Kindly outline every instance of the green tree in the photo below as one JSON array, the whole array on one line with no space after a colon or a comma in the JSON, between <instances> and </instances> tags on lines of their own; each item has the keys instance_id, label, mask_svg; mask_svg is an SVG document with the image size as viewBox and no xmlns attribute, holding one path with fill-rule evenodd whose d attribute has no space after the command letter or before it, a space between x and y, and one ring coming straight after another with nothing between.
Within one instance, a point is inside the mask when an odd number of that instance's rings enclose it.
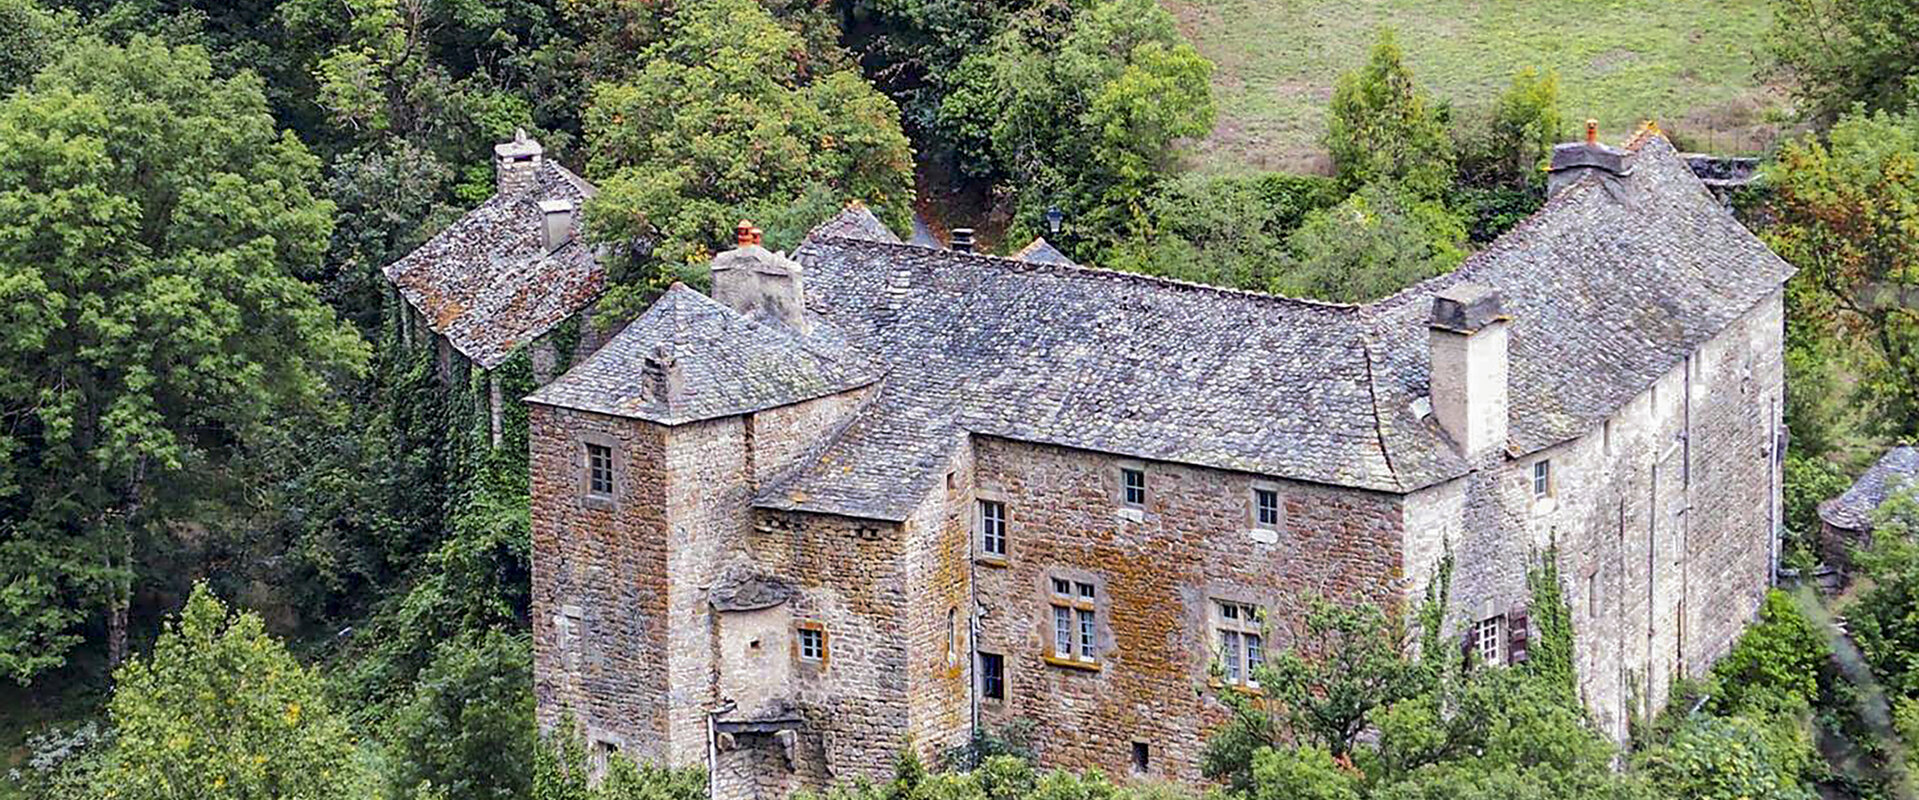
<instances>
[{"instance_id":1,"label":"green tree","mask_svg":"<svg viewBox=\"0 0 1919 800\"><path fill-rule=\"evenodd\" d=\"M1877 411L1876 423L1886 434L1919 435L1919 118L1873 113L1848 116L1835 125L1824 142L1812 137L1785 145L1776 164L1766 173L1775 190L1768 214L1775 220L1764 236L1773 249L1801 270L1788 287L1790 340L1797 351L1810 334L1839 337L1858 358L1859 399Z\"/></svg>"},{"instance_id":2,"label":"green tree","mask_svg":"<svg viewBox=\"0 0 1919 800\"><path fill-rule=\"evenodd\" d=\"M1759 621L1744 632L1726 655L1713 665L1711 675L1717 685L1711 703L1719 713L1803 711L1819 700L1824 687L1834 680L1831 651L1827 641L1790 595L1776 588L1768 592L1760 610Z\"/></svg>"},{"instance_id":3,"label":"green tree","mask_svg":"<svg viewBox=\"0 0 1919 800\"><path fill-rule=\"evenodd\" d=\"M1419 200L1376 184L1353 194L1338 205L1309 214L1302 225L1286 240L1293 259L1268 287L1281 293L1341 302L1362 302L1384 297L1421 280L1451 271L1464 260L1466 232L1462 222L1437 201Z\"/></svg>"},{"instance_id":4,"label":"green tree","mask_svg":"<svg viewBox=\"0 0 1919 800\"><path fill-rule=\"evenodd\" d=\"M1516 74L1509 86L1489 108L1480 113L1464 116L1460 131L1456 134L1459 176L1462 182L1476 186L1536 187L1543 182L1542 168L1548 164L1563 125L1559 107L1559 84L1556 72L1549 70L1542 73L1529 67Z\"/></svg>"},{"instance_id":5,"label":"green tree","mask_svg":"<svg viewBox=\"0 0 1919 800\"><path fill-rule=\"evenodd\" d=\"M664 8L662 38L641 54L644 65L631 80L596 85L585 123L592 173L600 177L601 192L586 211L594 237L619 245L621 297L638 302L726 245L744 210L772 201L800 201L814 186L824 186L841 202L861 199L897 227L903 227L912 195L912 152L898 125L898 108L849 68L818 75L809 71L801 41L752 0L693 0Z\"/></svg>"},{"instance_id":6,"label":"green tree","mask_svg":"<svg viewBox=\"0 0 1919 800\"><path fill-rule=\"evenodd\" d=\"M1911 46L1919 37L1919 12L1906 0L1772 0L1773 26L1768 37L1768 48L1776 61L1789 75L1795 90L1816 119L1830 121L1860 103L1870 110L1905 111L1919 98L1919 53Z\"/></svg>"},{"instance_id":7,"label":"green tree","mask_svg":"<svg viewBox=\"0 0 1919 800\"><path fill-rule=\"evenodd\" d=\"M1875 674L1893 693L1919 698L1919 500L1911 491L1894 494L1877 511L1871 548L1858 554L1857 564L1870 582L1847 613L1848 627Z\"/></svg>"},{"instance_id":8,"label":"green tree","mask_svg":"<svg viewBox=\"0 0 1919 800\"><path fill-rule=\"evenodd\" d=\"M1389 183L1420 198L1438 197L1454 180L1454 148L1444 114L1420 91L1391 30L1382 30L1365 68L1343 74L1337 81L1331 103L1325 144L1333 159L1337 177L1350 191L1377 182Z\"/></svg>"},{"instance_id":9,"label":"green tree","mask_svg":"<svg viewBox=\"0 0 1919 800\"><path fill-rule=\"evenodd\" d=\"M1688 719L1670 740L1638 756L1635 766L1663 796L1685 800L1808 800L1816 796L1802 776L1809 769L1814 756L1805 742L1785 743L1765 729L1763 722L1751 718L1697 715Z\"/></svg>"},{"instance_id":10,"label":"green tree","mask_svg":"<svg viewBox=\"0 0 1919 800\"><path fill-rule=\"evenodd\" d=\"M1341 199L1336 185L1329 178L1275 173L1242 176L1186 174L1163 185L1146 203L1147 228L1109 252L1099 266L1241 289L1262 291L1270 288L1287 266L1285 240L1311 212L1331 206Z\"/></svg>"},{"instance_id":11,"label":"green tree","mask_svg":"<svg viewBox=\"0 0 1919 800\"><path fill-rule=\"evenodd\" d=\"M404 796L424 784L459 798L525 798L531 788L535 746L530 643L522 636L493 631L444 641L436 650L434 661L417 679L412 700L394 715L387 738L393 748L395 765L389 776L389 787L396 796Z\"/></svg>"},{"instance_id":12,"label":"green tree","mask_svg":"<svg viewBox=\"0 0 1919 800\"><path fill-rule=\"evenodd\" d=\"M169 800L186 797L214 800L273 797L362 799L371 789L348 727L330 710L318 672L299 664L264 628L258 616L248 613L232 614L203 584L196 586L184 609L159 638L150 657L131 660L118 671L109 709L117 735L104 783L121 800Z\"/></svg>"},{"instance_id":13,"label":"green tree","mask_svg":"<svg viewBox=\"0 0 1919 800\"><path fill-rule=\"evenodd\" d=\"M0 519L1 652L0 668L22 682L59 663L78 640L73 626L93 612L104 611L110 661L125 653L128 611L146 543L231 496L220 488L235 455L328 407L327 377L361 370L367 348L296 276L317 270L331 229L332 206L314 195L319 165L294 137L276 131L256 76L215 79L205 52L137 37L124 48L86 40L0 105L0 299L11 315L0 349Z\"/></svg>"}]
</instances>

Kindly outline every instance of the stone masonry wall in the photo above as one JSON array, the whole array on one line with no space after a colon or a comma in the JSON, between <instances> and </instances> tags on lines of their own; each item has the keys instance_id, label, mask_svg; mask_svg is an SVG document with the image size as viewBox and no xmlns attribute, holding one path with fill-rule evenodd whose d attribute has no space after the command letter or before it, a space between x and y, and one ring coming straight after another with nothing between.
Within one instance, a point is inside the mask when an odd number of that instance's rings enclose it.
<instances>
[{"instance_id":1,"label":"stone masonry wall","mask_svg":"<svg viewBox=\"0 0 1919 800\"><path fill-rule=\"evenodd\" d=\"M667 541L665 520L664 429L645 423L533 404L530 409L531 513L533 547L532 602L535 691L541 727L552 728L570 715L578 719L581 734L644 758L662 758L666 723ZM612 501L592 500L582 492L585 446L588 441L613 448L617 491Z\"/></svg>"},{"instance_id":2,"label":"stone masonry wall","mask_svg":"<svg viewBox=\"0 0 1919 800\"><path fill-rule=\"evenodd\" d=\"M1097 767L1124 781L1132 772L1133 742L1147 744L1151 777L1198 781L1201 748L1208 730L1225 719L1207 678L1217 641L1210 619L1215 599L1263 605L1273 634L1268 653L1284 648L1304 616L1308 596L1390 603L1403 594L1401 513L1395 496L1281 481L1270 482L1280 491L1283 516L1276 543L1260 543L1251 537L1253 475L1145 461L1149 494L1143 514L1124 512L1118 500L1120 458L1094 453L976 436L976 493L1005 501L1008 515L1008 559L976 561L977 598L983 609L978 648L1005 656L1006 701L982 703L982 720L988 727L1022 717L1038 723L1034 739L1041 761L1048 766ZM1051 657L1052 617L1049 582L1054 576L1096 584L1099 656L1094 669Z\"/></svg>"},{"instance_id":3,"label":"stone masonry wall","mask_svg":"<svg viewBox=\"0 0 1919 800\"><path fill-rule=\"evenodd\" d=\"M912 723L909 731L923 758L933 758L944 749L964 743L971 729L973 611L971 544L971 519L961 474L971 472L971 448L963 444L956 447L947 477L929 491L904 525L908 545L905 560L909 596L916 599L907 608Z\"/></svg>"},{"instance_id":4,"label":"stone masonry wall","mask_svg":"<svg viewBox=\"0 0 1919 800\"><path fill-rule=\"evenodd\" d=\"M1525 576L1531 557L1557 542L1564 595L1573 613L1580 691L1603 729L1623 739L1630 716L1657 712L1675 674L1699 675L1725 651L1750 619L1768 585L1773 532L1778 520L1779 476L1774 448L1782 399L1781 307L1778 295L1764 301L1586 436L1407 496L1407 538L1419 590L1440 553L1450 550L1456 559L1449 622L1457 632L1463 624L1527 604ZM1532 489L1533 467L1541 459L1551 460L1552 496L1536 501Z\"/></svg>"}]
</instances>

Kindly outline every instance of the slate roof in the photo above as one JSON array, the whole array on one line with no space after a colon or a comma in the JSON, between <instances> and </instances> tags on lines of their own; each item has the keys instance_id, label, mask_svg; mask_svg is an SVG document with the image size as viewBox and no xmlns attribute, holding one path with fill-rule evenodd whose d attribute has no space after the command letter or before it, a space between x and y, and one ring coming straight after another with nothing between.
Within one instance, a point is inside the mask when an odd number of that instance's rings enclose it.
<instances>
[{"instance_id":1,"label":"slate roof","mask_svg":"<svg viewBox=\"0 0 1919 800\"><path fill-rule=\"evenodd\" d=\"M1859 531L1870 530L1873 526L1873 513L1887 498L1906 488L1919 484L1919 448L1903 446L1891 449L1872 467L1862 474L1846 492L1821 504L1818 510L1821 519L1836 528Z\"/></svg>"},{"instance_id":2,"label":"slate roof","mask_svg":"<svg viewBox=\"0 0 1919 800\"><path fill-rule=\"evenodd\" d=\"M814 319L804 337L783 326L745 316L677 282L643 314L587 359L527 398L531 402L673 424L753 412L872 384L878 375L828 320Z\"/></svg>"},{"instance_id":3,"label":"slate roof","mask_svg":"<svg viewBox=\"0 0 1919 800\"><path fill-rule=\"evenodd\" d=\"M901 241L866 205L855 201L834 217L816 227L809 232L808 238L831 237L897 243Z\"/></svg>"},{"instance_id":4,"label":"slate roof","mask_svg":"<svg viewBox=\"0 0 1919 800\"><path fill-rule=\"evenodd\" d=\"M1333 304L1238 291L1073 265L992 257L817 230L794 255L805 266L810 335L831 344L750 336L755 359L721 356L736 333L673 340L680 358L719 358L704 391L727 397L697 413L714 414L880 377L874 396L791 470L766 485L755 500L760 506L901 521L942 479L953 448L977 434L1385 492L1405 493L1467 473L1468 465L1418 400L1428 394L1428 323L1433 295L1466 281L1498 289L1512 317L1510 452L1522 455L1584 434L1708 339L1775 291L1792 270L1725 213L1663 138L1636 140L1629 173L1612 179L1589 176L1554 196L1539 212L1457 270L1372 304ZM627 387L639 364L596 357L532 399L663 420L690 415L646 410L643 394ZM700 296L681 287L660 302L670 315L697 306ZM665 329L655 323L636 332L628 348L652 348ZM700 311L730 333L737 315L724 308Z\"/></svg>"},{"instance_id":5,"label":"slate roof","mask_svg":"<svg viewBox=\"0 0 1919 800\"><path fill-rule=\"evenodd\" d=\"M1029 262L1073 266L1075 262L1048 242L1042 237L1036 237L1032 242L1013 254L1012 258Z\"/></svg>"},{"instance_id":6,"label":"slate roof","mask_svg":"<svg viewBox=\"0 0 1919 800\"><path fill-rule=\"evenodd\" d=\"M384 274L436 332L445 336L452 347L486 370L499 365L519 346L536 338L586 306L603 291L605 277L594 249L580 238L578 207L596 191L588 182L548 159L539 166L535 190L511 195L496 194L401 259L384 268ZM576 204L573 240L551 253L544 252L541 200L569 199Z\"/></svg>"}]
</instances>

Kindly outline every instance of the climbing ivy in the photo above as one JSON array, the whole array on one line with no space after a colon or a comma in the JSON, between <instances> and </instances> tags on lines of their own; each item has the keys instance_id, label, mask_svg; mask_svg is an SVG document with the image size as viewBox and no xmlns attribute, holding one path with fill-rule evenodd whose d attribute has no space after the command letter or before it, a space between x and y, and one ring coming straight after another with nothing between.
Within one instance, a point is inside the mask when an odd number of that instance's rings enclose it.
<instances>
[{"instance_id":1,"label":"climbing ivy","mask_svg":"<svg viewBox=\"0 0 1919 800\"><path fill-rule=\"evenodd\" d=\"M1558 563L1556 538L1544 551L1536 555L1527 576L1528 587L1531 597L1529 616L1538 636L1529 643L1525 669L1564 693L1567 699L1577 699L1577 684L1573 659L1573 634L1571 609L1565 600Z\"/></svg>"}]
</instances>

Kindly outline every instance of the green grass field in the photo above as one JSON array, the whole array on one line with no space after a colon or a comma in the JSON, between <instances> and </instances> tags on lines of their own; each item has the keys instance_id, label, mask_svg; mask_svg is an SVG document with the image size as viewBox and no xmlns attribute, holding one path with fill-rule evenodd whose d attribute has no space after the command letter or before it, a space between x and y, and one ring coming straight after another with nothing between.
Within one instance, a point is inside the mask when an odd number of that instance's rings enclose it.
<instances>
[{"instance_id":1,"label":"green grass field","mask_svg":"<svg viewBox=\"0 0 1919 800\"><path fill-rule=\"evenodd\" d=\"M1726 153L1762 151L1779 135L1788 98L1758 67L1770 18L1767 0L1615 0L1430 0L1163 0L1197 48L1218 65L1213 84L1220 114L1214 134L1197 147L1196 166L1204 171L1261 168L1319 171L1328 166L1318 143L1335 78L1362 63L1378 29L1392 26L1422 87L1461 109L1490 102L1518 70L1531 66L1557 70L1568 137L1589 117L1599 119L1605 139L1623 141L1643 119L1655 119L1686 146Z\"/></svg>"}]
</instances>

